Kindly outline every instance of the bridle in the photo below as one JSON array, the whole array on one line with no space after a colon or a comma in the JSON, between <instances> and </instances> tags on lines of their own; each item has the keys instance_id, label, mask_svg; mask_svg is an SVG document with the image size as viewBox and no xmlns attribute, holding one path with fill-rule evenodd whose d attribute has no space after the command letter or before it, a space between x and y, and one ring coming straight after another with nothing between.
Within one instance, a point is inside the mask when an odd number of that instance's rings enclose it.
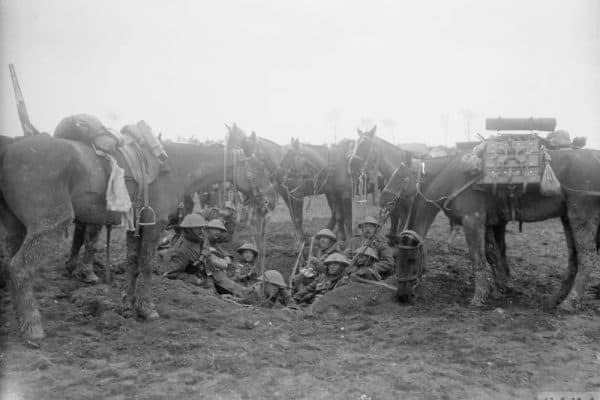
<instances>
[{"instance_id":1,"label":"bridle","mask_svg":"<svg viewBox=\"0 0 600 400\"><path fill-rule=\"evenodd\" d=\"M299 163L304 157L303 145L301 143L300 146L297 150L294 150L293 159L289 162L289 166L283 172L281 181L281 185L290 197L296 200L302 200L307 195L303 190L304 186L307 181L312 182L313 192L308 194L312 196L320 193L327 183L331 172L329 164L317 171L314 175L310 172L306 174L299 174L294 171ZM299 178L299 182L291 191L288 185L291 179L290 176L295 176ZM328 147L328 159L331 159L331 149ZM319 183L323 174L325 171L325 175L320 184Z\"/></svg>"},{"instance_id":2,"label":"bridle","mask_svg":"<svg viewBox=\"0 0 600 400\"><path fill-rule=\"evenodd\" d=\"M239 183L238 176L243 173L250 187L250 194L251 194L247 200L259 210L259 212L265 211L268 207L268 201L256 182L256 178L251 163L252 161L262 163L254 154L247 156L245 155L243 149L236 148L232 149L233 163L232 183L234 191L238 192Z\"/></svg>"}]
</instances>

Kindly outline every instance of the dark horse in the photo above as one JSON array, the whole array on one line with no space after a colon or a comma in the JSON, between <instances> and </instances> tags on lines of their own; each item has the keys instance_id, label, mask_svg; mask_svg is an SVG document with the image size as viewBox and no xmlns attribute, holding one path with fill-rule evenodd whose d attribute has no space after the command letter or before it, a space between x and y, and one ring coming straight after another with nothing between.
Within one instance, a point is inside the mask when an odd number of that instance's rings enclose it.
<instances>
[{"instance_id":1,"label":"dark horse","mask_svg":"<svg viewBox=\"0 0 600 400\"><path fill-rule=\"evenodd\" d=\"M295 239L298 243L304 240L303 223L303 198L312 194L310 188L301 193L299 190L292 193L289 191L298 187L299 181L292 182L289 176L285 184L282 184L281 177L276 173L289 147L278 144L272 141L258 136L253 132L249 136L234 123L231 127L227 125L228 131L227 147L242 148L245 154L255 154L259 159L263 161L266 167L272 174L272 178L276 185L276 189L288 208L291 220L294 226ZM336 223L336 208L332 203L332 197L325 193L331 212L331 216L328 226L334 227Z\"/></svg>"},{"instance_id":2,"label":"dark horse","mask_svg":"<svg viewBox=\"0 0 600 400\"><path fill-rule=\"evenodd\" d=\"M364 131L357 129L359 137L355 144L354 148L348 162L348 170L353 177L361 179L361 176L366 176L375 172L380 172L384 180L388 181L397 167L401 164L410 165L412 156L410 152L405 151L377 136L376 135L376 125L368 131ZM390 213L390 234L395 234L398 228L399 221L404 221L406 216L403 212L406 208L396 207ZM383 208L389 200L385 200L382 196L380 199L380 204Z\"/></svg>"},{"instance_id":3,"label":"dark horse","mask_svg":"<svg viewBox=\"0 0 600 400\"><path fill-rule=\"evenodd\" d=\"M45 337L40 314L33 292L33 280L35 268L56 244L74 218L84 223L103 225L120 222L120 218L107 210L105 197L108 175L104 160L97 157L91 147L82 143L49 137L44 134L23 138L7 146L2 153L0 173L1 188L0 209L0 221L8 233L9 253L12 258L9 264L10 287L20 331L27 339L37 339ZM127 259L129 274L125 301L141 318L154 319L159 317L151 300L151 275L150 264L169 213L175 209L186 193L190 193L210 176L223 178L223 145L195 145L166 142L163 147L169 156L170 172L158 176L149 186L149 202L156 214L156 224L140 227L139 236L132 232L127 232ZM232 164L227 164L227 178L237 180L239 189L251 195L269 193L269 201L274 201L274 192L265 172L263 163L254 157L239 161L235 171ZM137 189L137 184L127 185L131 196ZM254 177L250 182L248 172Z\"/></svg>"},{"instance_id":4,"label":"dark horse","mask_svg":"<svg viewBox=\"0 0 600 400\"><path fill-rule=\"evenodd\" d=\"M347 159L354 144L352 140L345 139L330 146L320 145L301 144L298 139L292 139L291 144L280 163L277 173L277 180L286 190L289 196L298 199L308 196L324 194L331 209L332 216L327 227L332 230L336 229L341 240L352 237L352 182L351 177L347 170Z\"/></svg>"},{"instance_id":5,"label":"dark horse","mask_svg":"<svg viewBox=\"0 0 600 400\"><path fill-rule=\"evenodd\" d=\"M373 175L373 171L380 173L385 181L389 181L399 165L412 166L413 154L376 136L376 125L370 131L357 130L359 137L355 144L354 150L348 161L348 170L354 178L363 179L369 175ZM380 207L387 207L388 203L395 199L395 207L389 212L390 224L389 235L395 235L398 231L400 222L406 222L408 207L405 200L395 198L395 192L390 190L388 185L387 189L383 189L380 198ZM439 160L433 163L435 165L446 159L453 150L437 146L425 156L430 160L431 154L445 154L434 158ZM446 250L458 231L457 221L450 220L450 234L446 242Z\"/></svg>"},{"instance_id":6,"label":"dark horse","mask_svg":"<svg viewBox=\"0 0 600 400\"><path fill-rule=\"evenodd\" d=\"M492 276L485 261L491 250L497 260L505 259L505 247L490 248L490 239L503 237L506 223L514 218L521 221L532 222L553 218L560 218L563 225L569 254L569 268L558 292L552 300L553 304L566 311L572 311L578 308L593 267L598 265L597 260L600 214L600 177L596 172L600 166L600 152L591 150L550 151L551 165L562 186L562 195L546 197L539 194L534 185L517 199L511 210L507 196L496 196L474 184L478 177L469 176L462 172L460 157L453 158L443 166L427 185L423 186L423 171L400 167L394 179L401 187L398 197L414 199L407 231L400 234L399 265L398 274L399 284L397 296L403 300L412 295L412 284L422 269L415 255L415 250L423 246L423 239L438 212L442 210L452 219L460 221L464 229L474 270L475 293L470 303L479 307L486 301L492 290L496 275L509 270L505 264L492 269Z\"/></svg>"}]
</instances>

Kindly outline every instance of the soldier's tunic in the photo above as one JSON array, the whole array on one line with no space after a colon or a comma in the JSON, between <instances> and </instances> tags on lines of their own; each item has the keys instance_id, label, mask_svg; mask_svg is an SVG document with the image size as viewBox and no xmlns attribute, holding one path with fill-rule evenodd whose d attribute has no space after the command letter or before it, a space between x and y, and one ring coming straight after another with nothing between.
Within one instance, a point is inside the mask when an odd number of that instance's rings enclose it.
<instances>
[{"instance_id":1,"label":"soldier's tunic","mask_svg":"<svg viewBox=\"0 0 600 400\"><path fill-rule=\"evenodd\" d=\"M299 291L295 297L298 302L305 303L309 303L314 300L316 296L326 293L328 291L333 289L337 283L344 275L346 268L342 268L337 274L333 275L330 274L326 271L320 274L308 285L301 291Z\"/></svg>"},{"instance_id":2,"label":"soldier's tunic","mask_svg":"<svg viewBox=\"0 0 600 400\"><path fill-rule=\"evenodd\" d=\"M265 295L263 288L263 282L258 282L250 287L246 288L246 292L240 301L247 304L266 306L287 306L292 304L293 302L292 298L288 289L280 288L276 295L270 298Z\"/></svg>"},{"instance_id":3,"label":"soldier's tunic","mask_svg":"<svg viewBox=\"0 0 600 400\"><path fill-rule=\"evenodd\" d=\"M337 242L332 244L329 248L322 250L317 248L317 253L315 256L318 260L318 262L310 262L309 260L308 266L312 267L316 271L319 273L325 272L326 268L324 262L327 257L332 254L337 252L342 254L342 251Z\"/></svg>"},{"instance_id":4,"label":"soldier's tunic","mask_svg":"<svg viewBox=\"0 0 600 400\"><path fill-rule=\"evenodd\" d=\"M387 240L383 235L378 234L369 245L377 252L379 259L371 265L363 266L364 268L370 267L380 275L382 279L386 279L394 270L394 256L393 249L388 245ZM363 240L351 240L344 252L344 255L350 259L354 256L354 253L360 246L368 244L368 240L365 238L360 238Z\"/></svg>"},{"instance_id":5,"label":"soldier's tunic","mask_svg":"<svg viewBox=\"0 0 600 400\"><path fill-rule=\"evenodd\" d=\"M168 277L175 277L179 272L198 273L198 268L196 262L201 258L203 249L203 238L188 230L184 230L181 236L169 251L168 270Z\"/></svg>"},{"instance_id":6,"label":"soldier's tunic","mask_svg":"<svg viewBox=\"0 0 600 400\"><path fill-rule=\"evenodd\" d=\"M204 273L207 279L212 282L218 292L227 292L237 297L243 297L246 288L229 278L227 272L229 264L225 258L229 255L216 243L212 244L203 247L201 259L200 258Z\"/></svg>"},{"instance_id":7,"label":"soldier's tunic","mask_svg":"<svg viewBox=\"0 0 600 400\"><path fill-rule=\"evenodd\" d=\"M241 261L243 262L238 262L234 264L233 271L228 275L233 279L238 282L245 283L249 283L255 281L257 277L255 267L255 262L247 262Z\"/></svg>"}]
</instances>

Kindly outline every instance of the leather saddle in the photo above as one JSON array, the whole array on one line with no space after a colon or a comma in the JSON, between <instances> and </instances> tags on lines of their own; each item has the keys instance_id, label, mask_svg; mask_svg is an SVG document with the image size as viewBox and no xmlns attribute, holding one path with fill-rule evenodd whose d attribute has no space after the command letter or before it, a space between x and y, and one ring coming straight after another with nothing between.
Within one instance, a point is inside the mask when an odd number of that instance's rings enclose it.
<instances>
[{"instance_id":1,"label":"leather saddle","mask_svg":"<svg viewBox=\"0 0 600 400\"><path fill-rule=\"evenodd\" d=\"M111 156L116 160L118 165L125 170L125 180L134 182L138 185L132 198L136 226L142 225L153 225L156 221L154 211L149 203L148 192L148 186L155 181L160 174L168 171L167 156L158 140L144 121L140 121L136 124L123 127L120 134L105 127L98 118L85 114L80 114L64 118L56 128L54 136L60 138L77 141L90 145L98 156L107 159Z\"/></svg>"}]
</instances>

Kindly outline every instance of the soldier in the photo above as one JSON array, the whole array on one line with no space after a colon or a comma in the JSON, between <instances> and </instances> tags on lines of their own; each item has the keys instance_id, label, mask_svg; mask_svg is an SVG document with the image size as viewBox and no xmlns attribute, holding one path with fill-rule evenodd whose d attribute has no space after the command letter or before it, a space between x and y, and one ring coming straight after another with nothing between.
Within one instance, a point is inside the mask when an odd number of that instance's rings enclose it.
<instances>
[{"instance_id":1,"label":"soldier","mask_svg":"<svg viewBox=\"0 0 600 400\"><path fill-rule=\"evenodd\" d=\"M201 258L204 240L204 234L203 230L207 225L206 221L200 214L187 214L179 225L182 231L182 235L168 253L168 272L164 274L170 279L183 278L183 273L190 273L195 274L199 273L197 261Z\"/></svg>"},{"instance_id":2,"label":"soldier","mask_svg":"<svg viewBox=\"0 0 600 400\"><path fill-rule=\"evenodd\" d=\"M321 295L328 291L333 289L339 280L343 277L350 262L345 256L339 253L332 253L324 261L326 268L324 272L318 275L318 277L301 291L296 294L295 298L298 302L309 303L313 301L317 295Z\"/></svg>"},{"instance_id":3,"label":"soldier","mask_svg":"<svg viewBox=\"0 0 600 400\"><path fill-rule=\"evenodd\" d=\"M258 277L259 282L246 289L246 291L239 301L249 304L267 306L288 306L292 305L293 301L290 294L290 291L281 273L275 270L269 270L264 272L263 276Z\"/></svg>"},{"instance_id":4,"label":"soldier","mask_svg":"<svg viewBox=\"0 0 600 400\"><path fill-rule=\"evenodd\" d=\"M360 270L360 276L369 279L379 280L387 278L394 271L394 262L393 249L389 247L388 243L384 236L377 232L379 227L378 221L372 217L367 217L357 226L363 231L361 246L367 245L373 249L376 253L378 260L371 264L369 268ZM357 253L358 249L354 247L358 244L358 241L351 241L345 251L346 258L354 257ZM353 272L356 269L352 268Z\"/></svg>"},{"instance_id":5,"label":"soldier","mask_svg":"<svg viewBox=\"0 0 600 400\"><path fill-rule=\"evenodd\" d=\"M256 280L255 262L258 256L258 250L254 244L245 241L237 250L237 251L241 258L241 262L235 263L234 267L233 280L244 283Z\"/></svg>"},{"instance_id":6,"label":"soldier","mask_svg":"<svg viewBox=\"0 0 600 400\"><path fill-rule=\"evenodd\" d=\"M380 260L375 249L371 247L366 246L362 246L355 250L354 256L356 259L352 268L351 274L361 277L380 280L382 278L372 277L376 272L372 270L372 266Z\"/></svg>"},{"instance_id":7,"label":"soldier","mask_svg":"<svg viewBox=\"0 0 600 400\"><path fill-rule=\"evenodd\" d=\"M208 223L205 228L205 235L208 242L209 246L215 248L230 265L232 261L232 258L230 254L222 248L220 244L226 240L227 230L223 222L219 219L211 219Z\"/></svg>"},{"instance_id":8,"label":"soldier","mask_svg":"<svg viewBox=\"0 0 600 400\"><path fill-rule=\"evenodd\" d=\"M221 220L223 223L223 227L227 230L223 236L223 242L231 242L233 239L233 235L236 225L237 216L237 212L231 201L226 201L224 207L219 209L218 207L207 208L202 211L203 216L208 220L217 219Z\"/></svg>"},{"instance_id":9,"label":"soldier","mask_svg":"<svg viewBox=\"0 0 600 400\"><path fill-rule=\"evenodd\" d=\"M315 240L318 240L317 256L309 255L307 266L313 268L316 272L320 273L325 272L326 268L324 261L330 255L336 252L341 252L341 250L337 244L337 237L330 229L323 229L315 235Z\"/></svg>"}]
</instances>

